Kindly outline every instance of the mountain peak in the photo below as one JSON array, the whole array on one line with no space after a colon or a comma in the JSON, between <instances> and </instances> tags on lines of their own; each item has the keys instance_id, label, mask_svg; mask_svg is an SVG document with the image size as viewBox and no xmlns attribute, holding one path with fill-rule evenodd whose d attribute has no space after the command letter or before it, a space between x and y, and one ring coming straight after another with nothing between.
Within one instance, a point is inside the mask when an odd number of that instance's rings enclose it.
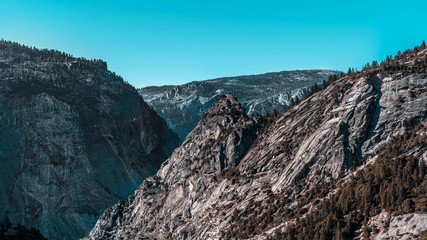
<instances>
[{"instance_id":1,"label":"mountain peak","mask_svg":"<svg viewBox=\"0 0 427 240\"><path fill-rule=\"evenodd\" d=\"M246 114L245 109L240 103L235 96L229 93L224 95L220 96L215 102L202 116L202 120L204 120L217 116L227 116L238 117L238 118L242 117L247 118Z\"/></svg>"}]
</instances>

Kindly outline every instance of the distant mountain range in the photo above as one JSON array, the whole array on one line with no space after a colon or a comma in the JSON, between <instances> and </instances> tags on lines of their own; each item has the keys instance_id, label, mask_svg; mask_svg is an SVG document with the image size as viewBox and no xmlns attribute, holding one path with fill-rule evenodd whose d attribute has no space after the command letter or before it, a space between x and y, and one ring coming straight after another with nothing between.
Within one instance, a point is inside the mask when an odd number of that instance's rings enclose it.
<instances>
[{"instance_id":1,"label":"distant mountain range","mask_svg":"<svg viewBox=\"0 0 427 240\"><path fill-rule=\"evenodd\" d=\"M276 72L263 74L221 78L203 81L196 81L181 85L155 86L138 89L138 91L147 103L154 108L157 113L166 120L170 128L183 140L192 129L196 126L202 115L215 101L220 96L224 94L230 93L237 97L246 110L249 116L257 112L261 114L271 112L275 109L281 113L284 104L289 105L290 99L297 96L301 99L307 90L316 83L321 84L323 80L327 80L329 76L341 73L337 71L325 70L303 70L301 71L290 71Z\"/></svg>"}]
</instances>

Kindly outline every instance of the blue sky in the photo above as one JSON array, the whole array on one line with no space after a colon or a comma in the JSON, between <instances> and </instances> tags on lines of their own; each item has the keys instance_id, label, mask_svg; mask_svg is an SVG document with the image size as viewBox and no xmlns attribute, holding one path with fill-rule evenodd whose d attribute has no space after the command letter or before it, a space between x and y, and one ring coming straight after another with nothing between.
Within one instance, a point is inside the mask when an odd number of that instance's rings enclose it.
<instances>
[{"instance_id":1,"label":"blue sky","mask_svg":"<svg viewBox=\"0 0 427 240\"><path fill-rule=\"evenodd\" d=\"M136 87L155 85L176 84L219 77L262 73L275 71L301 69L335 69L345 71L350 67L360 68L368 61L381 60L389 55L421 43L422 39L427 40L427 21L425 15L427 1L288 1L236 1L228 0L182 1L145 0L136 1L82 0L0 0L0 38L15 41L40 48L52 48L67 52L77 57L102 59L108 62L109 69L114 71Z\"/></svg>"}]
</instances>

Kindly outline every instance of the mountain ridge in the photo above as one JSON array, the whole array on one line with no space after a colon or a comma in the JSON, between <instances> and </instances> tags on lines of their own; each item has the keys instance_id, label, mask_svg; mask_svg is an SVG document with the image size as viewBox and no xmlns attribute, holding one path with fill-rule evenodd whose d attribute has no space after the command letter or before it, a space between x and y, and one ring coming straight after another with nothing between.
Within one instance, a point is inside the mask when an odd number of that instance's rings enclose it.
<instances>
[{"instance_id":1,"label":"mountain ridge","mask_svg":"<svg viewBox=\"0 0 427 240\"><path fill-rule=\"evenodd\" d=\"M228 115L214 115L211 121L204 117L162 167L157 174L144 182L128 200L119 203L105 211L86 239L135 239L295 239L332 239L374 238L379 236L370 221L380 216L382 209L398 216L390 220L399 222L399 216L415 216L412 230L385 224L388 236L409 238L426 233L426 226L422 223L427 211L423 206L427 192L425 175L427 156L425 143L427 111L427 73L427 48L418 46L380 64L375 62L359 72L352 72L331 81L310 93L300 102L292 105L281 114L249 117L227 110L229 105L220 100L213 104L211 111L219 111L224 108ZM408 145L393 146L399 137L410 141ZM378 187L382 196L366 189ZM234 96L227 95L221 98L233 102ZM371 164L379 175L373 179ZM418 177L409 177L414 170Z\"/></svg>"},{"instance_id":2,"label":"mountain ridge","mask_svg":"<svg viewBox=\"0 0 427 240\"><path fill-rule=\"evenodd\" d=\"M5 207L0 209L0 219L7 217L13 225L19 224L31 228L38 228L42 233L56 239L63 238L76 239L85 235L105 208L120 199L127 198L145 178L155 173L162 163L179 143L177 136L168 128L165 121L144 102L135 89L114 73L109 71L106 63L100 60L90 60L75 58L68 54L53 50L41 50L6 41L0 41L0 133L0 161L2 165L0 172L0 204Z\"/></svg>"},{"instance_id":3,"label":"mountain ridge","mask_svg":"<svg viewBox=\"0 0 427 240\"><path fill-rule=\"evenodd\" d=\"M144 100L158 112L160 116L166 119L171 129L178 133L179 137L183 140L188 133L195 127L201 116L214 102L218 97L224 94L231 93L239 98L246 110L248 115L252 115L256 113L261 114L276 111L281 112L284 104L290 105L291 98L299 97L301 99L304 95L314 83L320 84L330 76L341 72L329 70L296 70L292 71L273 72L264 74L219 78L202 81L195 81L185 84L179 85L155 86L142 88L138 90Z\"/></svg>"}]
</instances>

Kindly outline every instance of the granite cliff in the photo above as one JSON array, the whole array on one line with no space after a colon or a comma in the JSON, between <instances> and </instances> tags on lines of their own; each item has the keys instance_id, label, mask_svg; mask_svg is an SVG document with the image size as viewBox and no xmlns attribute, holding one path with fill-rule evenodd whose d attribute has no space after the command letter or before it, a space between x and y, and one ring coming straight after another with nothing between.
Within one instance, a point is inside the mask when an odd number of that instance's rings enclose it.
<instances>
[{"instance_id":1,"label":"granite cliff","mask_svg":"<svg viewBox=\"0 0 427 240\"><path fill-rule=\"evenodd\" d=\"M427 104L427 50L424 45L402 53L379 64L375 61L360 72L351 72L338 78L332 79L320 89L315 88L300 102L292 105L280 114L271 114L249 118L241 104L231 95L223 95L205 112L197 125L156 174L145 180L129 199L118 203L104 212L86 239L308 239L366 239L384 236L399 238L415 238L425 236L427 227L423 221L427 213L425 206L427 180L425 174L427 159ZM393 217L384 221L383 228L376 227L375 222L385 212ZM411 229L402 228L402 220L411 225Z\"/></svg>"},{"instance_id":2,"label":"granite cliff","mask_svg":"<svg viewBox=\"0 0 427 240\"><path fill-rule=\"evenodd\" d=\"M48 235L54 239L76 239L83 236L88 232L104 209L121 199L127 198L145 178L156 173L162 163L179 143L177 136L167 126L165 121L161 118L144 102L135 89L118 76L107 70L107 65L104 61L75 58L67 54L51 50L40 50L1 40L0 45L0 200L0 219L9 218L11 223L39 229L44 236Z\"/></svg>"}]
</instances>

